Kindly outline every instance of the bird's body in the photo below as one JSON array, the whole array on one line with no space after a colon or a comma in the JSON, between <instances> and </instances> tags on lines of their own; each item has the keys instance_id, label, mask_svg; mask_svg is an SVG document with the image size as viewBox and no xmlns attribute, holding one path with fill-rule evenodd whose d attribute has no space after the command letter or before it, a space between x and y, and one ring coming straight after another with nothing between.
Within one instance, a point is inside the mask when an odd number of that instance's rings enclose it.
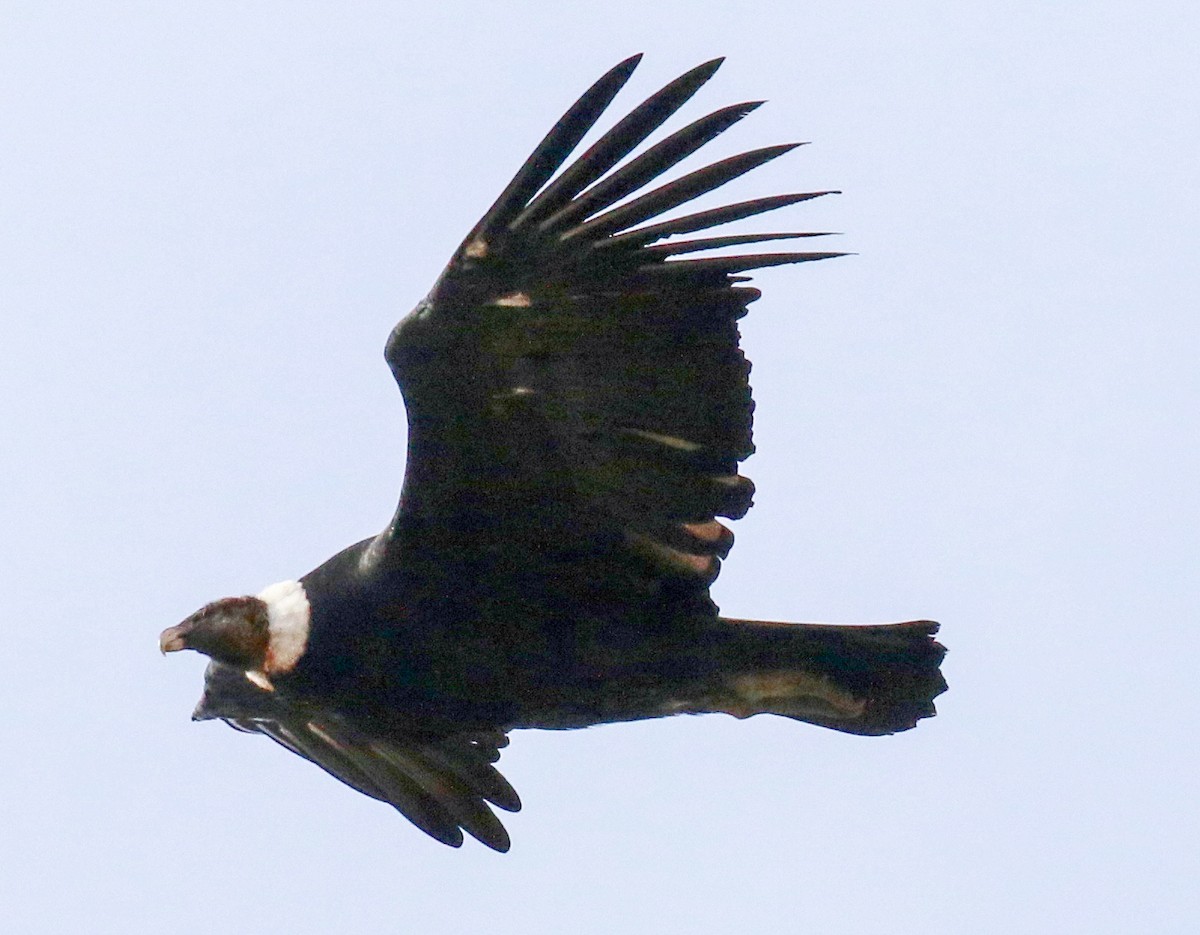
<instances>
[{"instance_id":1,"label":"bird's body","mask_svg":"<svg viewBox=\"0 0 1200 935\"><path fill-rule=\"evenodd\" d=\"M219 600L163 634L163 649L197 648L213 657L197 717L219 717L242 729L264 733L365 793L391 803L433 837L458 845L465 830L496 849L507 849L508 836L485 802L513 811L520 802L492 765L512 728L568 728L681 713L780 714L854 733L879 734L906 729L933 712L932 698L944 689L931 622L855 627L760 623L722 618L708 593L733 537L717 517L739 518L749 508L753 487L736 466L752 452L748 365L738 347L737 320L759 293L743 285L745 270L836 255L799 253L688 257L692 252L807 234L746 235L657 244L663 240L801 201L821 193L775 196L658 222L658 216L792 148L770 147L730 158L623 201L758 105L723 108L617 165L706 81L720 62L699 66L653 96L551 179L636 66L636 57L609 71L563 117L461 246L433 290L393 331L385 352L409 410L408 462L399 508L385 531L338 554L313 572L254 597Z\"/></svg>"}]
</instances>

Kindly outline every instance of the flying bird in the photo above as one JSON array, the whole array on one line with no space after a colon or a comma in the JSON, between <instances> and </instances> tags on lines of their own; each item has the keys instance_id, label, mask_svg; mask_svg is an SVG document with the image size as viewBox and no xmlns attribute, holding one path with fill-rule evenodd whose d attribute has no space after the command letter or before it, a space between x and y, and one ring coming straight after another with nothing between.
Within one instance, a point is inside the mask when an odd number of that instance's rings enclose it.
<instances>
[{"instance_id":1,"label":"flying bird","mask_svg":"<svg viewBox=\"0 0 1200 935\"><path fill-rule=\"evenodd\" d=\"M492 808L516 812L521 800L494 765L514 728L562 729L687 713L774 714L854 734L881 735L906 730L935 713L932 699L945 689L933 621L850 626L762 622L722 617L708 592L734 539L721 518L740 519L751 505L753 486L737 466L751 454L751 396L737 322L761 293L747 284L747 271L838 256L830 252L713 253L721 248L820 235L796 232L706 236L709 229L817 197L827 192L781 194L684 214L670 212L794 148L794 144L754 149L659 183L662 175L761 105L757 101L723 107L631 155L716 72L720 59L695 67L638 105L571 163L567 159L630 77L641 56L633 56L606 73L558 121L463 242L425 299L394 328L385 355L405 400L408 422L407 462L398 509L382 532L345 549L301 578L208 604L159 637L163 652L192 649L211 657L194 720L218 718L242 731L263 734L368 796L389 804L436 840L458 847L465 833L501 852L511 839Z\"/></svg>"}]
</instances>

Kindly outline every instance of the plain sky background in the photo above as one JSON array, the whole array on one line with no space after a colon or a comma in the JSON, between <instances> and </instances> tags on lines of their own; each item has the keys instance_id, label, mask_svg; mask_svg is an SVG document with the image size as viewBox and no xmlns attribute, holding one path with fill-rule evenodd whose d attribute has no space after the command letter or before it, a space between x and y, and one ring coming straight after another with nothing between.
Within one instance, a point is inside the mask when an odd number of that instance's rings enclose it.
<instances>
[{"instance_id":1,"label":"plain sky background","mask_svg":"<svg viewBox=\"0 0 1200 935\"><path fill-rule=\"evenodd\" d=\"M922 935L1200 932L1200 809L1197 792L1200 475L1200 184L1200 16L1194 3L796 2L683 3L39 2L5 1L0 11L0 478L1 929L15 933L788 933ZM731 102L768 97L768 105L706 150L711 158L786 140L813 143L726 188L724 200L834 187L846 194L773 214L743 227L836 230L852 258L767 272L744 331L758 404L757 454L745 468L760 490L714 593L728 614L831 622L940 618L951 686L937 718L895 738L859 739L777 719L695 718L515 737L501 764L525 801L505 857L472 842L454 852L266 740L188 721L204 663L198 655L160 658L156 634L208 600L299 575L389 518L402 476L404 417L381 351L388 330L426 291L457 244L551 123L604 69L637 50L647 56L612 113L623 112L685 69L722 53L729 61L671 127Z\"/></svg>"}]
</instances>

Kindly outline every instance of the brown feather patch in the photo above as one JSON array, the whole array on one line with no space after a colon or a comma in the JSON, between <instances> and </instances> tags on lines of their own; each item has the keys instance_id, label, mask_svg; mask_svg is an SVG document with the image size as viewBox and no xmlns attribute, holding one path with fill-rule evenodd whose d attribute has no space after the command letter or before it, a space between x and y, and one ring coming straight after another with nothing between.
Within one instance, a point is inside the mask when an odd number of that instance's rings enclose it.
<instances>
[{"instance_id":1,"label":"brown feather patch","mask_svg":"<svg viewBox=\"0 0 1200 935\"><path fill-rule=\"evenodd\" d=\"M841 719L853 719L863 715L868 701L838 687L826 678L804 672L784 670L780 671L740 675L729 680L729 686L736 698L722 709L735 717L744 718L760 713L772 713L790 716L816 715Z\"/></svg>"}]
</instances>

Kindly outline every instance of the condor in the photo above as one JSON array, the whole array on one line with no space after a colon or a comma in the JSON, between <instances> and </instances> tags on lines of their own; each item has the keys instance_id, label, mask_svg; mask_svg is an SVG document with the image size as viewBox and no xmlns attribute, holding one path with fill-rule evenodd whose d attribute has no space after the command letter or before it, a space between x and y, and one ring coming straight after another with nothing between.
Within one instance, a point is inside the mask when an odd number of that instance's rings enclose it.
<instances>
[{"instance_id":1,"label":"condor","mask_svg":"<svg viewBox=\"0 0 1200 935\"><path fill-rule=\"evenodd\" d=\"M630 156L714 74L721 60L698 66L647 99L564 168L568 157L629 78L641 57L634 56L607 72L563 115L461 245L430 293L392 332L385 353L407 407L409 434L406 471L398 508L384 531L344 550L302 578L209 604L160 636L163 652L194 649L211 657L195 719L220 718L239 730L262 733L361 792L391 805L445 845L460 846L464 831L493 849L507 851L510 838L492 809L519 810L518 795L493 766L512 729L560 729L686 713L774 714L864 736L896 733L935 713L932 699L944 690L935 622L868 626L769 623L721 617L708 592L734 539L719 517L737 520L750 507L753 485L737 468L751 453L751 395L736 322L760 293L745 284L747 270L831 258L830 252L712 253L722 247L815 236L805 232L679 238L825 194L821 192L775 195L692 213L664 215L794 148L774 145L724 159L653 187L660 176L759 106L759 101L723 107Z\"/></svg>"}]
</instances>

